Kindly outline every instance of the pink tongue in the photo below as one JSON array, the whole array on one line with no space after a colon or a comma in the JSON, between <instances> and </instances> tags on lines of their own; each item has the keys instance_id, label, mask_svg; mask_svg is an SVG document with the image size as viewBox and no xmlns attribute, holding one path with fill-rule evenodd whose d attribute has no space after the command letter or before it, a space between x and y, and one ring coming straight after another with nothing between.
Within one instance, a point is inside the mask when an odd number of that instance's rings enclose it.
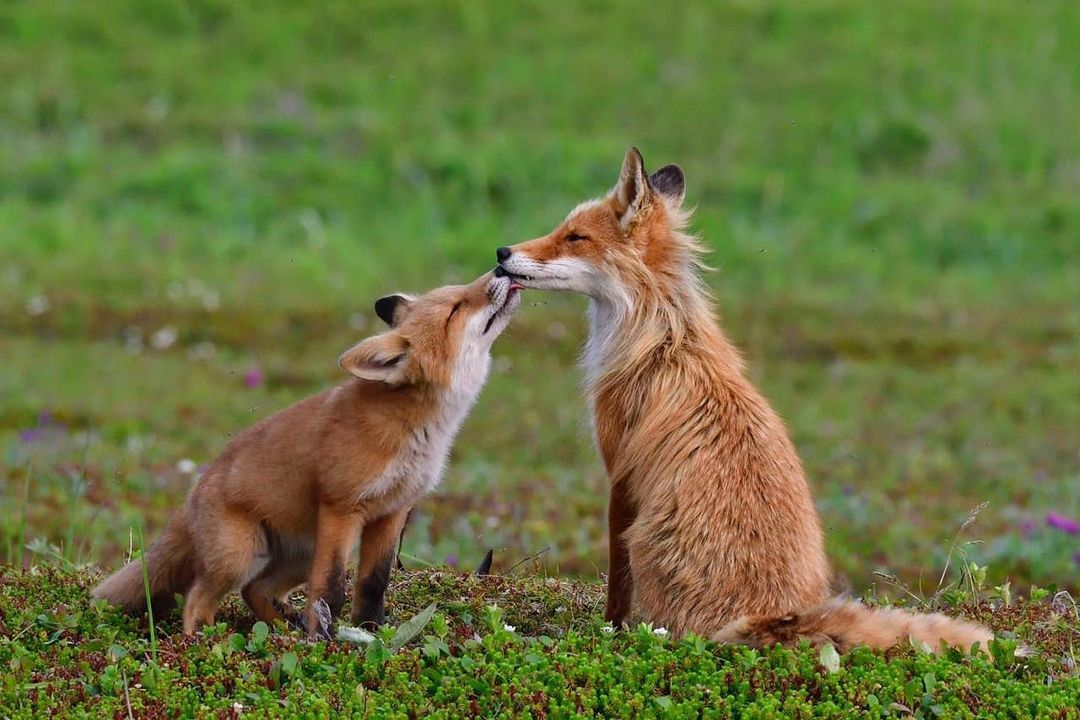
<instances>
[{"instance_id":1,"label":"pink tongue","mask_svg":"<svg viewBox=\"0 0 1080 720\"><path fill-rule=\"evenodd\" d=\"M524 286L512 281L511 285L509 289L510 291L519 290L525 289Z\"/></svg>"}]
</instances>

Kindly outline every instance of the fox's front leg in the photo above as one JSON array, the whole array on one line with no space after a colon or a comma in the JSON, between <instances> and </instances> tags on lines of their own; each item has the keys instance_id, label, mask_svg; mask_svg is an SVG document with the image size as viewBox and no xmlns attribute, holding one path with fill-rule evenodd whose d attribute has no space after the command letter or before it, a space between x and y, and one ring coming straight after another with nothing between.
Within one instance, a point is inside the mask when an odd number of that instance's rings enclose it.
<instances>
[{"instance_id":1,"label":"fox's front leg","mask_svg":"<svg viewBox=\"0 0 1080 720\"><path fill-rule=\"evenodd\" d=\"M625 488L624 483L618 482L611 486L609 509L609 557L607 601L604 619L617 626L622 624L630 610L633 592L633 579L631 570L629 550L624 535L636 518L636 510Z\"/></svg>"},{"instance_id":2,"label":"fox's front leg","mask_svg":"<svg viewBox=\"0 0 1080 720\"><path fill-rule=\"evenodd\" d=\"M372 629L382 624L385 620L384 600L390 574L396 555L397 546L409 513L407 509L373 520L364 526L361 534L360 561L355 581L351 619L353 624Z\"/></svg>"},{"instance_id":3,"label":"fox's front leg","mask_svg":"<svg viewBox=\"0 0 1080 720\"><path fill-rule=\"evenodd\" d=\"M319 510L313 559L307 583L307 593L308 601L305 615L309 639L329 639L330 622L340 613L345 601L346 561L354 544L361 517L356 514L344 514L324 504ZM320 603L324 604L326 608L320 608ZM325 617L328 608L329 619Z\"/></svg>"}]
</instances>

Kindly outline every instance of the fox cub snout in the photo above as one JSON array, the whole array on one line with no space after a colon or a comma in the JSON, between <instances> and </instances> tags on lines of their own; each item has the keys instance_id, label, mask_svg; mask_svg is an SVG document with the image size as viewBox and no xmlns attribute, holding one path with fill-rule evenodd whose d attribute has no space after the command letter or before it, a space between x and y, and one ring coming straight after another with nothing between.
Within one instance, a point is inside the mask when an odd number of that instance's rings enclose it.
<instances>
[{"instance_id":1,"label":"fox cub snout","mask_svg":"<svg viewBox=\"0 0 1080 720\"><path fill-rule=\"evenodd\" d=\"M184 594L183 625L186 634L212 622L220 597L237 587L257 618L269 622L281 618L306 627L309 637L324 637L345 602L345 564L359 536L360 556L352 604L352 622L371 626L384 622L384 594L400 535L410 508L438 483L454 437L488 377L491 344L506 327L520 302L519 285L489 272L468 285L439 288L420 296L394 295L378 299L374 310L390 328L353 346L340 356L340 366L355 377L336 387L303 400L254 425L233 439L201 478L164 532L145 553L152 606L161 611L172 605L174 593ZM106 579L93 593L134 613L146 610L141 561L137 559ZM288 593L305 582L309 603L302 616L289 609Z\"/></svg>"}]
</instances>

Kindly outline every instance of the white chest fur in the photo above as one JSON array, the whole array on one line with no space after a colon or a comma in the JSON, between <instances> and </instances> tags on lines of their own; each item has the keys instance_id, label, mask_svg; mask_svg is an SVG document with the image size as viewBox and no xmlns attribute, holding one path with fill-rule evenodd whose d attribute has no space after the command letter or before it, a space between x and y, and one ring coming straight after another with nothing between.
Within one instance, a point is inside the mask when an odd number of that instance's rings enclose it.
<instances>
[{"instance_id":1,"label":"white chest fur","mask_svg":"<svg viewBox=\"0 0 1080 720\"><path fill-rule=\"evenodd\" d=\"M589 332L582 354L581 363L585 378L587 389L591 392L602 374L612 350L616 344L620 318L619 308L611 302L595 299L590 302L588 310Z\"/></svg>"},{"instance_id":2,"label":"white chest fur","mask_svg":"<svg viewBox=\"0 0 1080 720\"><path fill-rule=\"evenodd\" d=\"M436 410L423 425L412 430L397 454L374 481L366 486L360 498L362 501L383 498L393 506L385 509L392 511L412 505L432 490L439 483L454 439L486 380L490 364L490 357L486 351L471 353L467 351L459 358L452 375L451 386L440 396Z\"/></svg>"}]
</instances>

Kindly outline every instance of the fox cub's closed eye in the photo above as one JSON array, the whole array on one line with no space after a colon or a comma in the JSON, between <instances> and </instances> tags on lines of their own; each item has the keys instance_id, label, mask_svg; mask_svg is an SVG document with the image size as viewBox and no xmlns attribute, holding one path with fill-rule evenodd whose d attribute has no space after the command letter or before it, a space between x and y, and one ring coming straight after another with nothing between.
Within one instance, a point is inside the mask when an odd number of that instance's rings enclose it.
<instances>
[{"instance_id":1,"label":"fox cub's closed eye","mask_svg":"<svg viewBox=\"0 0 1080 720\"><path fill-rule=\"evenodd\" d=\"M576 232L570 232L565 237L566 241L571 242L575 242L589 239L586 236Z\"/></svg>"},{"instance_id":2,"label":"fox cub's closed eye","mask_svg":"<svg viewBox=\"0 0 1080 720\"><path fill-rule=\"evenodd\" d=\"M447 322L454 317L454 316L459 310L462 303L458 301L452 308L447 318Z\"/></svg>"}]
</instances>

